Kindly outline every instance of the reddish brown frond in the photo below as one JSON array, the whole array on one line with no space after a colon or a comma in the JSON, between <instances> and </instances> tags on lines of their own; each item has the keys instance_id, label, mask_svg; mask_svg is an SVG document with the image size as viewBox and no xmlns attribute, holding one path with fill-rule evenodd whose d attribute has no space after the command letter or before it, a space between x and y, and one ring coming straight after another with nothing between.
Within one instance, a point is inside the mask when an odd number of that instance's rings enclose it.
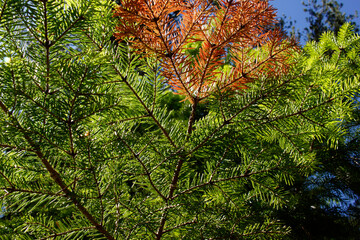
<instances>
[{"instance_id":1,"label":"reddish brown frond","mask_svg":"<svg viewBox=\"0 0 360 240\"><path fill-rule=\"evenodd\" d=\"M115 35L120 40L126 39L131 42L133 48L142 52L146 51L146 55L155 55L160 57L162 65L162 74L177 93L185 95L191 102L195 99L204 99L217 89L245 89L247 83L265 77L272 78L285 72L290 63L289 58L296 47L296 43L288 39L278 30L272 30L275 23L275 9L265 0L220 0L215 3L209 0L124 0L121 5L115 11L114 15L120 18ZM177 18L172 17L176 12ZM225 65L227 70L223 71Z\"/></svg>"}]
</instances>

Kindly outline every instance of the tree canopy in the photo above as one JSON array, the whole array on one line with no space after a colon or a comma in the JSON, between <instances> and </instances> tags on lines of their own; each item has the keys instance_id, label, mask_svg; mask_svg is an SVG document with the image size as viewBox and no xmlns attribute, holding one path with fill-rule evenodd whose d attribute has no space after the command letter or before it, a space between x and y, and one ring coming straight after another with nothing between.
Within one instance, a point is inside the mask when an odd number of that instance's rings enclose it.
<instances>
[{"instance_id":1,"label":"tree canopy","mask_svg":"<svg viewBox=\"0 0 360 240\"><path fill-rule=\"evenodd\" d=\"M333 148L344 134L343 121L352 114L353 96L358 92L360 37L353 33L350 23L343 25L337 35L326 33L320 42L309 44L303 49L274 27L276 14L268 1L259 0L243 1L230 0L208 1L123 0L118 6L112 1L72 0L0 0L0 60L0 203L4 215L0 220L0 239L265 239L282 238L292 230L279 220L275 210L290 207L291 192L288 188L298 176L308 176L316 165L316 143L321 142Z\"/></svg>"}]
</instances>

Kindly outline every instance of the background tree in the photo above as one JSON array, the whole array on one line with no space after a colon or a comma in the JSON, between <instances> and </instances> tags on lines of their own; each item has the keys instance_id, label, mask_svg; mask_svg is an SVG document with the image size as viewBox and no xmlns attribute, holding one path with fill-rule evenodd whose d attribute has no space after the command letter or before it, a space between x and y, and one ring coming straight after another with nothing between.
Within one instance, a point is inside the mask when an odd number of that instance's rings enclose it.
<instances>
[{"instance_id":1,"label":"background tree","mask_svg":"<svg viewBox=\"0 0 360 240\"><path fill-rule=\"evenodd\" d=\"M341 26L347 22L350 22L355 28L355 32L359 32L359 28L356 26L355 22L351 22L355 18L356 18L358 13L356 11L354 15L348 15L341 11L343 4L335 0L322 0L320 1L316 0L312 0L307 2L303 2L305 12L308 12L310 16L306 19L309 23L309 27L305 28L305 31L307 35L307 41L314 40L318 42L323 32L332 31L337 34Z\"/></svg>"},{"instance_id":2,"label":"background tree","mask_svg":"<svg viewBox=\"0 0 360 240\"><path fill-rule=\"evenodd\" d=\"M328 47L314 45L301 54L295 43L273 28L275 21L274 9L265 1L207 1L122 1L113 18L113 1L1 0L1 25L0 124L0 205L5 207L0 223L1 239L191 239L254 239L283 238L290 229L279 221L274 209L286 206L290 192L283 186L291 184L297 176L309 174L314 164L313 141L326 139L330 145L335 145L342 132L338 119L343 119L352 110L351 97L358 84L358 73L352 76L349 71L359 52L358 40L345 25L338 40L343 46L328 55ZM181 108L172 106L175 114L168 110L169 100L183 99ZM111 39L116 27L119 43L115 44ZM188 113L187 119L179 116L182 110ZM171 17L175 11L180 18ZM206 111L198 110L206 104Z\"/></svg>"}]
</instances>

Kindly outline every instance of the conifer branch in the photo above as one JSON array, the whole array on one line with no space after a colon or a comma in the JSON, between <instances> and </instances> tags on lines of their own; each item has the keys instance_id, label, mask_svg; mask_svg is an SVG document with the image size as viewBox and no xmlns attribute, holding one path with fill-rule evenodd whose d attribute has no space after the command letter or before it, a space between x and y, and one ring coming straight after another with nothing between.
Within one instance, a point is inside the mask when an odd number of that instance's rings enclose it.
<instances>
[{"instance_id":1,"label":"conifer branch","mask_svg":"<svg viewBox=\"0 0 360 240\"><path fill-rule=\"evenodd\" d=\"M100 189L98 177L96 175L95 168L92 164L92 157L90 153L90 143L88 143L88 160L92 175L96 186L96 190L98 195L99 203L100 201L101 219L100 224L103 225L104 220L104 216L105 210L103 202L103 194L101 193L101 189Z\"/></svg>"},{"instance_id":2,"label":"conifer branch","mask_svg":"<svg viewBox=\"0 0 360 240\"><path fill-rule=\"evenodd\" d=\"M156 240L160 240L162 237L164 233L164 229L167 218L167 209L165 209L162 214L159 227L156 233Z\"/></svg>"},{"instance_id":3,"label":"conifer branch","mask_svg":"<svg viewBox=\"0 0 360 240\"><path fill-rule=\"evenodd\" d=\"M62 32L58 37L49 44L49 47L51 47L64 37L77 23L83 20L84 20L84 16L82 15L80 15L76 20L71 23L69 27Z\"/></svg>"},{"instance_id":4,"label":"conifer branch","mask_svg":"<svg viewBox=\"0 0 360 240\"><path fill-rule=\"evenodd\" d=\"M123 143L130 151L135 159L140 163L142 167L145 172L145 174L147 177L152 187L164 201L167 201L167 199L155 185L151 177L151 173L148 169L144 163L139 157L139 155L135 153L135 152L127 142L120 137L119 138Z\"/></svg>"},{"instance_id":5,"label":"conifer branch","mask_svg":"<svg viewBox=\"0 0 360 240\"><path fill-rule=\"evenodd\" d=\"M23 151L27 151L32 152L35 150L28 148L22 148L20 147L7 144L1 144L0 142L0 147L3 148L7 148Z\"/></svg>"},{"instance_id":6,"label":"conifer branch","mask_svg":"<svg viewBox=\"0 0 360 240\"><path fill-rule=\"evenodd\" d=\"M27 30L35 39L40 45L44 46L44 42L38 37L31 27L27 24L26 19L26 17L25 17L20 14L20 15L25 26Z\"/></svg>"},{"instance_id":7,"label":"conifer branch","mask_svg":"<svg viewBox=\"0 0 360 240\"><path fill-rule=\"evenodd\" d=\"M107 124L112 125L119 123L130 121L139 119L151 117L147 114L145 115L143 115L134 117L126 118L116 121L110 122Z\"/></svg>"},{"instance_id":8,"label":"conifer branch","mask_svg":"<svg viewBox=\"0 0 360 240\"><path fill-rule=\"evenodd\" d=\"M237 117L237 116L248 108L252 106L261 99L265 98L276 90L282 87L287 84L290 80L287 80L283 82L283 83L268 91L267 92L260 95L250 102L244 106L234 114L225 121L217 128L210 134L206 137L204 139L202 142L191 150L189 151L188 155L189 155L197 150L204 145L218 132L233 121L233 119Z\"/></svg>"},{"instance_id":9,"label":"conifer branch","mask_svg":"<svg viewBox=\"0 0 360 240\"><path fill-rule=\"evenodd\" d=\"M195 121L197 105L198 105L199 99L194 97L193 102L191 106L191 111L190 116L188 121L187 136L186 140L188 140L188 139L191 135L193 129L193 125Z\"/></svg>"},{"instance_id":10,"label":"conifer branch","mask_svg":"<svg viewBox=\"0 0 360 240\"><path fill-rule=\"evenodd\" d=\"M93 229L97 229L94 227L85 227L81 228L73 229L71 230L59 233L55 233L52 235L50 235L40 239L40 240L53 239L57 237L64 236L62 235L67 235L67 234L76 232L81 231Z\"/></svg>"},{"instance_id":11,"label":"conifer branch","mask_svg":"<svg viewBox=\"0 0 360 240\"><path fill-rule=\"evenodd\" d=\"M9 178L7 178L7 176L1 171L0 170L0 175L8 182L11 187L11 189L14 189L15 187L13 183L11 182ZM2 190L7 190L8 192L7 188L0 188Z\"/></svg>"},{"instance_id":12,"label":"conifer branch","mask_svg":"<svg viewBox=\"0 0 360 240\"><path fill-rule=\"evenodd\" d=\"M45 42L43 42L43 45L45 49L46 53L45 52L46 64L45 62L46 70L46 80L45 97L45 99L50 90L49 88L50 72L50 51L51 43L48 37L48 22L47 5L47 1L43 1L44 28L44 34Z\"/></svg>"},{"instance_id":13,"label":"conifer branch","mask_svg":"<svg viewBox=\"0 0 360 240\"><path fill-rule=\"evenodd\" d=\"M7 5L7 1L9 0L5 0L3 5L1 9L0 16L0 22L1 22L3 15Z\"/></svg>"},{"instance_id":14,"label":"conifer branch","mask_svg":"<svg viewBox=\"0 0 360 240\"><path fill-rule=\"evenodd\" d=\"M192 220L192 221L185 222L183 223L168 229L164 230L163 233L164 234L170 232L174 230L188 225L195 224L198 222L196 220Z\"/></svg>"},{"instance_id":15,"label":"conifer branch","mask_svg":"<svg viewBox=\"0 0 360 240\"><path fill-rule=\"evenodd\" d=\"M67 198L67 195L63 194L55 193L47 191L37 191L25 189L16 188L15 186L11 186L11 187L4 188L0 188L0 190L2 190L6 191L10 193L16 192L25 193L35 194L48 196L65 197Z\"/></svg>"},{"instance_id":16,"label":"conifer branch","mask_svg":"<svg viewBox=\"0 0 360 240\"><path fill-rule=\"evenodd\" d=\"M283 170L298 169L302 167L300 166L295 166L279 168L280 167L276 166L275 167L267 169L257 171L253 172L247 172L247 171L243 174L231 177L218 179L205 182L191 187L183 191L178 193L169 199L173 200L184 194L188 194L200 188L213 185L217 183L226 182L240 179L245 178L251 177L251 176L269 172L277 170Z\"/></svg>"},{"instance_id":17,"label":"conifer branch","mask_svg":"<svg viewBox=\"0 0 360 240\"><path fill-rule=\"evenodd\" d=\"M47 113L56 119L61 122L67 122L65 121L67 120L63 119L55 114L45 107L40 103L36 101L29 95L23 91L19 89L18 91L25 97L29 99L29 100L35 104L40 108L46 113Z\"/></svg>"},{"instance_id":18,"label":"conifer branch","mask_svg":"<svg viewBox=\"0 0 360 240\"><path fill-rule=\"evenodd\" d=\"M153 120L163 133L165 137L169 140L170 144L175 148L177 148L175 144L171 138L169 134L154 115L153 113L147 106L141 98L136 91L128 81L125 75L125 78L118 69L114 66L114 68L117 73L122 79L122 80L136 97L140 103L145 109L148 114Z\"/></svg>"},{"instance_id":19,"label":"conifer branch","mask_svg":"<svg viewBox=\"0 0 360 240\"><path fill-rule=\"evenodd\" d=\"M50 176L54 181L61 189L64 193L78 209L94 226L97 230L103 234L107 239L111 240L115 240L113 236L100 224L96 220L92 214L81 204L77 197L75 193L69 190L67 186L63 181L60 175L53 167L45 157L42 152L39 146L31 139L26 130L22 128L22 127L12 115L2 101L0 101L0 107L5 114L8 115L18 129L31 147L34 148L34 152L41 161L46 168L50 175Z\"/></svg>"}]
</instances>

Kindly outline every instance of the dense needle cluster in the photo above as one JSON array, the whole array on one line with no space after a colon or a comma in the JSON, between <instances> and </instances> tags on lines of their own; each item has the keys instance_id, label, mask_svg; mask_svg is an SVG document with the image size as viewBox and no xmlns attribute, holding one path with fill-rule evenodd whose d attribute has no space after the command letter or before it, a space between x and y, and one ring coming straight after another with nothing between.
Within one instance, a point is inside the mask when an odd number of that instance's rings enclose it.
<instances>
[{"instance_id":1,"label":"dense needle cluster","mask_svg":"<svg viewBox=\"0 0 360 240\"><path fill-rule=\"evenodd\" d=\"M275 21L275 10L267 1L259 0L246 1L242 0L221 0L217 1L201 0L192 1L174 0L124 0L116 9L115 14L119 19L115 35L118 40L130 39L133 48L143 54L154 55L162 60L163 74L171 86L179 93L184 95L192 102L206 98L212 91L230 89L234 90L246 88L247 83L263 77L269 78L281 75L286 69L290 63L288 59L296 48L296 41L287 39L280 30L274 28ZM261 48L261 52L257 51Z\"/></svg>"}]
</instances>

